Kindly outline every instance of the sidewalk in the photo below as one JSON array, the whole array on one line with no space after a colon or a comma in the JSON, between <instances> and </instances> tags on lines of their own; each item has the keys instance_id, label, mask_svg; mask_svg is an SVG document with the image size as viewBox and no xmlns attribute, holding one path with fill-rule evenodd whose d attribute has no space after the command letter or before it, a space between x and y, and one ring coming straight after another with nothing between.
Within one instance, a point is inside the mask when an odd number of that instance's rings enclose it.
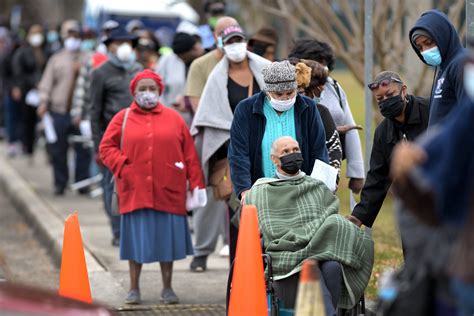
<instances>
[{"instance_id":1,"label":"sidewalk","mask_svg":"<svg viewBox=\"0 0 474 316\"><path fill-rule=\"evenodd\" d=\"M30 224L35 226L41 238L51 249L54 258L59 264L62 243L64 219L74 211L78 212L82 236L84 243L93 299L100 302L116 308L122 307L129 285L128 262L119 260L119 248L111 246L112 235L108 220L103 209L101 197L93 199L67 191L65 196L55 197L52 192L52 171L46 160L43 150L39 149L31 166L23 156L7 161L3 142L0 146L0 189L8 195L19 210L27 217ZM204 273L191 273L189 267L192 257L174 263L173 286L182 304L225 304L226 285L228 272L228 258L221 258L215 253L208 258L208 270ZM161 276L158 263L144 265L141 280L142 301L144 305L155 305L159 303L161 288Z\"/></svg>"}]
</instances>

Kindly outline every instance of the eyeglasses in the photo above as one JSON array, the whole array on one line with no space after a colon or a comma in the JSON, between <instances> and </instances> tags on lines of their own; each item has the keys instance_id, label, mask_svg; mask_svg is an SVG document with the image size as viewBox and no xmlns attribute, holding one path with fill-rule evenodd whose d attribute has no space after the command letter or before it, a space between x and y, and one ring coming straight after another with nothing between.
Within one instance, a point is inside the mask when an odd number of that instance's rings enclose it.
<instances>
[{"instance_id":1,"label":"eyeglasses","mask_svg":"<svg viewBox=\"0 0 474 316\"><path fill-rule=\"evenodd\" d=\"M392 77L375 82L373 82L368 84L368 88L372 91L378 88L379 86L384 87L388 86L391 82L396 82L401 84L402 82L402 81L396 78Z\"/></svg>"}]
</instances>

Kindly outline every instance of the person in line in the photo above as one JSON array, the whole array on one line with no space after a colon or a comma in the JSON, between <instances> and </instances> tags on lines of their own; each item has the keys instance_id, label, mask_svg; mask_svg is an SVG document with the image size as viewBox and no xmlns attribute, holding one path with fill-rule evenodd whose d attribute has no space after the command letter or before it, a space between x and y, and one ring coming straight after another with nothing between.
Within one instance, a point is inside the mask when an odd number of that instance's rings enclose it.
<instances>
[{"instance_id":1,"label":"person in line","mask_svg":"<svg viewBox=\"0 0 474 316\"><path fill-rule=\"evenodd\" d=\"M99 148L100 157L104 164L114 175L118 185L119 205L121 220L120 259L129 261L131 286L125 302L131 304L137 304L141 302L139 283L143 263L160 262L163 287L160 298L164 304L178 303L179 299L172 289L172 276L173 262L194 254L186 216L187 180L189 184L189 192L196 192L205 188L200 163L195 150L193 140L184 121L177 112L159 103L159 95L164 91L161 77L149 69L136 74L130 84L130 91L134 98L129 108L122 110L113 117L107 128Z\"/></svg>"},{"instance_id":2,"label":"person in line","mask_svg":"<svg viewBox=\"0 0 474 316\"><path fill-rule=\"evenodd\" d=\"M301 168L306 174L311 174L316 159L329 163L325 140L325 130L318 111L313 101L306 97L297 93L296 68L288 61L271 63L263 69L263 77L265 84L265 90L256 95L241 102L236 110L230 131L229 160L232 181L236 195L243 201L247 192L259 178L274 176L276 167L268 155L262 154L270 151L272 143L277 139L284 136L290 136L298 141L301 146L301 150L304 162Z\"/></svg>"},{"instance_id":3,"label":"person in line","mask_svg":"<svg viewBox=\"0 0 474 316\"><path fill-rule=\"evenodd\" d=\"M397 143L414 140L427 129L429 117L429 99L409 95L407 86L403 82L399 74L391 71L383 71L376 76L368 86L371 90L379 106L380 111L385 119L376 127L374 137L368 174L361 195L361 200L347 218L359 226L364 225L371 228L379 212L392 182L389 176L391 158L393 149Z\"/></svg>"},{"instance_id":4,"label":"person in line","mask_svg":"<svg viewBox=\"0 0 474 316\"><path fill-rule=\"evenodd\" d=\"M128 84L135 75L137 73L142 70L142 66L135 61L133 48L137 43L137 37L130 35L120 28L114 28L104 42L107 46L108 52L108 60L94 71L92 73L90 88L91 111L90 109L92 134L96 156L98 157L98 148L103 135L107 127L113 116L132 102L133 97L128 88ZM113 236L112 241L112 246L118 246L120 238L120 217L112 215L111 205L113 190L113 185L111 181L113 174L107 167L101 169L103 177L102 183L104 207L111 223L111 227ZM99 165L102 164L100 159L96 159Z\"/></svg>"},{"instance_id":5,"label":"person in line","mask_svg":"<svg viewBox=\"0 0 474 316\"><path fill-rule=\"evenodd\" d=\"M268 27L263 27L257 31L249 40L248 45L250 51L263 57L273 62L276 60L276 52L278 45L279 37L275 29Z\"/></svg>"},{"instance_id":6,"label":"person in line","mask_svg":"<svg viewBox=\"0 0 474 316\"><path fill-rule=\"evenodd\" d=\"M464 63L468 55L467 50L462 47L458 34L454 26L445 14L437 10L431 10L422 14L410 31L409 36L410 42L414 50L422 62L436 68L436 74L431 91L430 112L429 127L435 125L441 122L450 112L454 108L462 101L464 96L463 75L463 69Z\"/></svg>"},{"instance_id":7,"label":"person in line","mask_svg":"<svg viewBox=\"0 0 474 316\"><path fill-rule=\"evenodd\" d=\"M193 36L184 32L180 32L175 34L172 45L173 52L161 57L156 68L156 72L164 78L165 89L162 98L162 103L168 107L172 106L182 114L189 126L192 120L191 110L190 106L186 107L186 103L189 104L189 99L187 103L184 97L184 91L186 83L186 79L189 68L192 62L204 54L204 50L200 42Z\"/></svg>"},{"instance_id":8,"label":"person in line","mask_svg":"<svg viewBox=\"0 0 474 316\"><path fill-rule=\"evenodd\" d=\"M224 56L224 52L222 47L216 47L215 49L198 58L191 64L187 77L185 92L185 95L194 113L196 111L205 85L210 74L214 68ZM238 21L231 17L226 16L221 18L217 21L213 35L216 41L224 30L225 29L230 26L238 26Z\"/></svg>"},{"instance_id":9,"label":"person in line","mask_svg":"<svg viewBox=\"0 0 474 316\"><path fill-rule=\"evenodd\" d=\"M241 27L232 25L226 28L219 35L220 49L224 50L225 56L214 69L207 80L200 102L191 127L191 134L195 136L198 151L200 155L202 166L207 180L211 178L216 166L223 166L227 171L228 167L227 155L230 130L236 107L240 101L260 92L264 86L262 71L264 66L269 64L269 61L257 55L247 51L246 37ZM209 212L213 207L214 195L210 187L208 196L212 195L205 210L198 210L195 214L194 221L196 225L194 231L196 235L196 242L205 236L214 243L208 243L209 248L205 249L195 246L196 255L191 265L191 270L201 269L206 267L207 256L214 250L215 244L213 236L218 235L220 223L225 214L220 207ZM229 228L230 257L231 263L235 252L237 232L231 224ZM229 210L230 214L229 219L233 216L233 211Z\"/></svg>"},{"instance_id":10,"label":"person in line","mask_svg":"<svg viewBox=\"0 0 474 316\"><path fill-rule=\"evenodd\" d=\"M338 214L339 200L322 182L307 175L300 169L305 162L297 141L291 137L285 136L275 140L271 146L270 157L275 166L275 174L268 178L260 178L245 196L245 204L255 205L258 211L259 228L262 234L264 251L272 257L275 295L282 299L285 307L294 308L297 286L302 264L308 257L319 261L322 289L326 315L336 315L336 307L351 309L360 299L369 281L373 264L373 243L369 235Z\"/></svg>"},{"instance_id":11,"label":"person in line","mask_svg":"<svg viewBox=\"0 0 474 316\"><path fill-rule=\"evenodd\" d=\"M319 98L323 90L328 77L328 69L315 61L307 60L298 60L294 59L289 61L296 66L296 78L299 92L312 99ZM325 130L326 140L326 147L328 152L329 162L330 165L338 170L338 175L340 173L342 158L342 148L338 132L334 121L327 107L317 102L316 105L322 121Z\"/></svg>"},{"instance_id":12,"label":"person in line","mask_svg":"<svg viewBox=\"0 0 474 316\"><path fill-rule=\"evenodd\" d=\"M335 79L329 76L324 88L318 101L329 109L339 132L343 150L343 159L347 159L347 167L346 176L350 179L348 185L350 190L357 194L361 191L364 181L365 174L362 153L362 148L356 126L351 111L345 91ZM326 43L311 39L301 39L296 41L289 55L289 58L307 59L319 62L323 65L328 67L330 73L334 69L335 59L335 55L331 47Z\"/></svg>"},{"instance_id":13,"label":"person in line","mask_svg":"<svg viewBox=\"0 0 474 316\"><path fill-rule=\"evenodd\" d=\"M47 60L47 55L45 47L44 34L43 28L37 24L33 24L28 30L26 41L14 54L12 64L12 68L15 80L12 95L15 101L21 103L22 115L22 139L24 153L32 159L34 151L34 145L36 137L36 130L37 120L36 108L39 104L35 102L32 104L26 100L29 93L38 95L37 88L43 72L45 68Z\"/></svg>"},{"instance_id":14,"label":"person in line","mask_svg":"<svg viewBox=\"0 0 474 316\"><path fill-rule=\"evenodd\" d=\"M69 178L68 165L68 152L69 144L68 137L72 134L80 134L78 128L73 125L70 114L75 83L81 66L85 61L85 55L80 50L81 41L80 30L78 22L73 20L68 20L63 23L61 27L61 35L64 41L64 48L53 55L49 60L47 64L38 86L40 100L40 104L37 109L37 113L41 119L47 111L52 118L57 138L56 142L48 144L53 167L54 181L54 195L64 195ZM90 151L81 144L75 144L74 149L76 153L75 158L75 182L89 178L89 166L91 158ZM87 194L89 189L85 188L78 191L82 194Z\"/></svg>"}]
</instances>

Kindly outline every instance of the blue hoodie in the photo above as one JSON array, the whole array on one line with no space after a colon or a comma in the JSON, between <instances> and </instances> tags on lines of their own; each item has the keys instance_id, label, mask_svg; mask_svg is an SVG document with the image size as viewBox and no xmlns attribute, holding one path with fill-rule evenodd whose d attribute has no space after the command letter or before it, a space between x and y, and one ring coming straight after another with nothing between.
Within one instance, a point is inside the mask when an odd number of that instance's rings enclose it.
<instances>
[{"instance_id":1,"label":"blue hoodie","mask_svg":"<svg viewBox=\"0 0 474 316\"><path fill-rule=\"evenodd\" d=\"M464 61L467 56L467 50L462 47L457 31L446 15L438 10L432 10L423 13L409 33L409 38L413 48L421 60L426 64L420 52L411 39L415 30L420 29L428 33L435 42L440 51L442 59L431 93L430 111L429 126L435 125L444 119L450 112L455 107L464 99L463 72Z\"/></svg>"}]
</instances>

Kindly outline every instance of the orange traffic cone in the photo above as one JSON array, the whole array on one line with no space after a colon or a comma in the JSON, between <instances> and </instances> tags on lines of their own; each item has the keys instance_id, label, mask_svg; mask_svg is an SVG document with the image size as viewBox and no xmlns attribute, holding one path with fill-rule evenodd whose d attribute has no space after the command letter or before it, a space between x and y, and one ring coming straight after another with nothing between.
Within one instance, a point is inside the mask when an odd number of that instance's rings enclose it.
<instances>
[{"instance_id":1,"label":"orange traffic cone","mask_svg":"<svg viewBox=\"0 0 474 316\"><path fill-rule=\"evenodd\" d=\"M300 276L296 303L295 316L321 316L325 315L325 310L324 305L319 274L317 270L318 264L316 260L312 259L309 259L304 262Z\"/></svg>"},{"instance_id":2,"label":"orange traffic cone","mask_svg":"<svg viewBox=\"0 0 474 316\"><path fill-rule=\"evenodd\" d=\"M60 275L59 295L88 303L92 303L92 299L91 294L83 246L78 218L77 212L75 212L67 218L65 222L63 246Z\"/></svg>"},{"instance_id":3,"label":"orange traffic cone","mask_svg":"<svg viewBox=\"0 0 474 316\"><path fill-rule=\"evenodd\" d=\"M262 255L260 241L260 234L258 224L257 211L256 207L252 205L245 205L242 211L235 258L229 309L229 316L258 315L267 315L267 306L265 282Z\"/></svg>"}]
</instances>

